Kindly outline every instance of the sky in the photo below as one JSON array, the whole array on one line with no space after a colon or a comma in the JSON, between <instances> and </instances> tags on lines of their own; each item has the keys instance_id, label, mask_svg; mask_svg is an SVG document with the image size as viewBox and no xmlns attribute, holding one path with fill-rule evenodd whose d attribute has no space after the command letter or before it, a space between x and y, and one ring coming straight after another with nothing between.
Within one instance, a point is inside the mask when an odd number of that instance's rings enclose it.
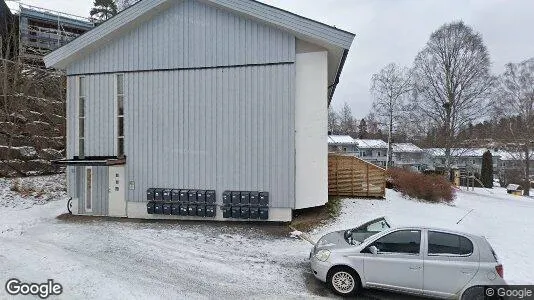
<instances>
[{"instance_id":1,"label":"sky","mask_svg":"<svg viewBox=\"0 0 534 300\"><path fill-rule=\"evenodd\" d=\"M532 31L533 25L531 17L534 10L534 0L261 0L266 3L295 13L354 33L356 37L352 46L332 104L335 109L341 108L346 101L350 105L355 116L359 118L365 117L370 111L373 100L369 92L371 76L389 63L394 62L402 66L410 67L417 53L424 47L431 33L445 23L462 20L482 35L491 57L494 74L502 73L505 63L522 61L534 56L534 35ZM93 0L23 0L27 4L57 10L83 16L87 16L92 4Z\"/></svg>"}]
</instances>

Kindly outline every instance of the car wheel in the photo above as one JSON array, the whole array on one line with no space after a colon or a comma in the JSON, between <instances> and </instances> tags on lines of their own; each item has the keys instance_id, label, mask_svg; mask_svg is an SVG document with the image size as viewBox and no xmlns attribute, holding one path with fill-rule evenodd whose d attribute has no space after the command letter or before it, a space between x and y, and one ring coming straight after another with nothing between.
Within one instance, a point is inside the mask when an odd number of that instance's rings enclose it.
<instances>
[{"instance_id":1,"label":"car wheel","mask_svg":"<svg viewBox=\"0 0 534 300\"><path fill-rule=\"evenodd\" d=\"M475 287L468 288L462 295L461 300L483 300L485 299L484 288L481 286L473 286Z\"/></svg>"},{"instance_id":2,"label":"car wheel","mask_svg":"<svg viewBox=\"0 0 534 300\"><path fill-rule=\"evenodd\" d=\"M354 296L359 292L361 285L360 277L358 275L355 271L347 267L337 267L330 270L328 276L327 281L332 291L338 295L343 296Z\"/></svg>"}]
</instances>

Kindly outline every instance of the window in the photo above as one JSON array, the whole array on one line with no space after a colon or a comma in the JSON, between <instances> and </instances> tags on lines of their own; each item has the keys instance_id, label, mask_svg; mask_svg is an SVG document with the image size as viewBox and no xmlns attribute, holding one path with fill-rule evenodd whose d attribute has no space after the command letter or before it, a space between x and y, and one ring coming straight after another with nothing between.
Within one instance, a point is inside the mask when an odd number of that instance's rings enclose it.
<instances>
[{"instance_id":1,"label":"window","mask_svg":"<svg viewBox=\"0 0 534 300\"><path fill-rule=\"evenodd\" d=\"M125 137L124 130L124 75L119 73L116 77L116 137L116 153L118 157L123 157L125 153L124 152L124 135Z\"/></svg>"},{"instance_id":2,"label":"window","mask_svg":"<svg viewBox=\"0 0 534 300\"><path fill-rule=\"evenodd\" d=\"M433 231L429 231L428 236L428 255L469 255L473 253L473 245L471 241L467 238L458 235Z\"/></svg>"},{"instance_id":3,"label":"window","mask_svg":"<svg viewBox=\"0 0 534 300\"><path fill-rule=\"evenodd\" d=\"M343 152L347 152L347 147L343 147Z\"/></svg>"},{"instance_id":4,"label":"window","mask_svg":"<svg viewBox=\"0 0 534 300\"><path fill-rule=\"evenodd\" d=\"M372 243L373 246L377 247L379 252L384 253L398 253L415 254L419 254L420 250L421 231L417 230L401 230L389 234L379 239Z\"/></svg>"},{"instance_id":5,"label":"window","mask_svg":"<svg viewBox=\"0 0 534 300\"><path fill-rule=\"evenodd\" d=\"M82 160L85 156L85 109L86 100L85 93L85 77L79 77L78 80L78 155Z\"/></svg>"},{"instance_id":6,"label":"window","mask_svg":"<svg viewBox=\"0 0 534 300\"><path fill-rule=\"evenodd\" d=\"M86 212L91 212L92 210L92 168L87 166L86 171L86 175L85 194L85 208Z\"/></svg>"}]
</instances>

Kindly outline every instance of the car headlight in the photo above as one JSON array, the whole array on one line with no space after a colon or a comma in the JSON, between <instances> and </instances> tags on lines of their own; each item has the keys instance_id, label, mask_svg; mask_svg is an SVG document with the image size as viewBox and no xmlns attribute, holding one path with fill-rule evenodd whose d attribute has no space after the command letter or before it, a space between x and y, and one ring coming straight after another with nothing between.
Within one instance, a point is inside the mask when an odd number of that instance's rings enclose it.
<instances>
[{"instance_id":1,"label":"car headlight","mask_svg":"<svg viewBox=\"0 0 534 300\"><path fill-rule=\"evenodd\" d=\"M315 256L318 260L323 262L327 260L328 260L329 257L331 252L328 250L319 250L315 255Z\"/></svg>"}]
</instances>

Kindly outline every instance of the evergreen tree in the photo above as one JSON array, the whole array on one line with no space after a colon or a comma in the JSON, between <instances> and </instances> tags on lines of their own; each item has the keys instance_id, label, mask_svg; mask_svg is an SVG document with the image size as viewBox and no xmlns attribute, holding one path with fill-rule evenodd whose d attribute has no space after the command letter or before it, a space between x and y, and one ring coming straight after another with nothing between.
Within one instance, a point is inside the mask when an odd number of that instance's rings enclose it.
<instances>
[{"instance_id":1,"label":"evergreen tree","mask_svg":"<svg viewBox=\"0 0 534 300\"><path fill-rule=\"evenodd\" d=\"M91 9L90 14L91 18L96 19L98 23L101 23L109 19L118 13L118 9L116 4L114 0L94 0L94 7Z\"/></svg>"},{"instance_id":2,"label":"evergreen tree","mask_svg":"<svg viewBox=\"0 0 534 300\"><path fill-rule=\"evenodd\" d=\"M366 139L368 136L367 124L365 119L362 119L360 122L359 127L358 125L359 130L358 135L360 139Z\"/></svg>"},{"instance_id":3,"label":"evergreen tree","mask_svg":"<svg viewBox=\"0 0 534 300\"><path fill-rule=\"evenodd\" d=\"M493 163L492 156L491 152L488 150L483 154L482 159L481 176L481 180L485 188L492 188L493 184Z\"/></svg>"}]
</instances>

